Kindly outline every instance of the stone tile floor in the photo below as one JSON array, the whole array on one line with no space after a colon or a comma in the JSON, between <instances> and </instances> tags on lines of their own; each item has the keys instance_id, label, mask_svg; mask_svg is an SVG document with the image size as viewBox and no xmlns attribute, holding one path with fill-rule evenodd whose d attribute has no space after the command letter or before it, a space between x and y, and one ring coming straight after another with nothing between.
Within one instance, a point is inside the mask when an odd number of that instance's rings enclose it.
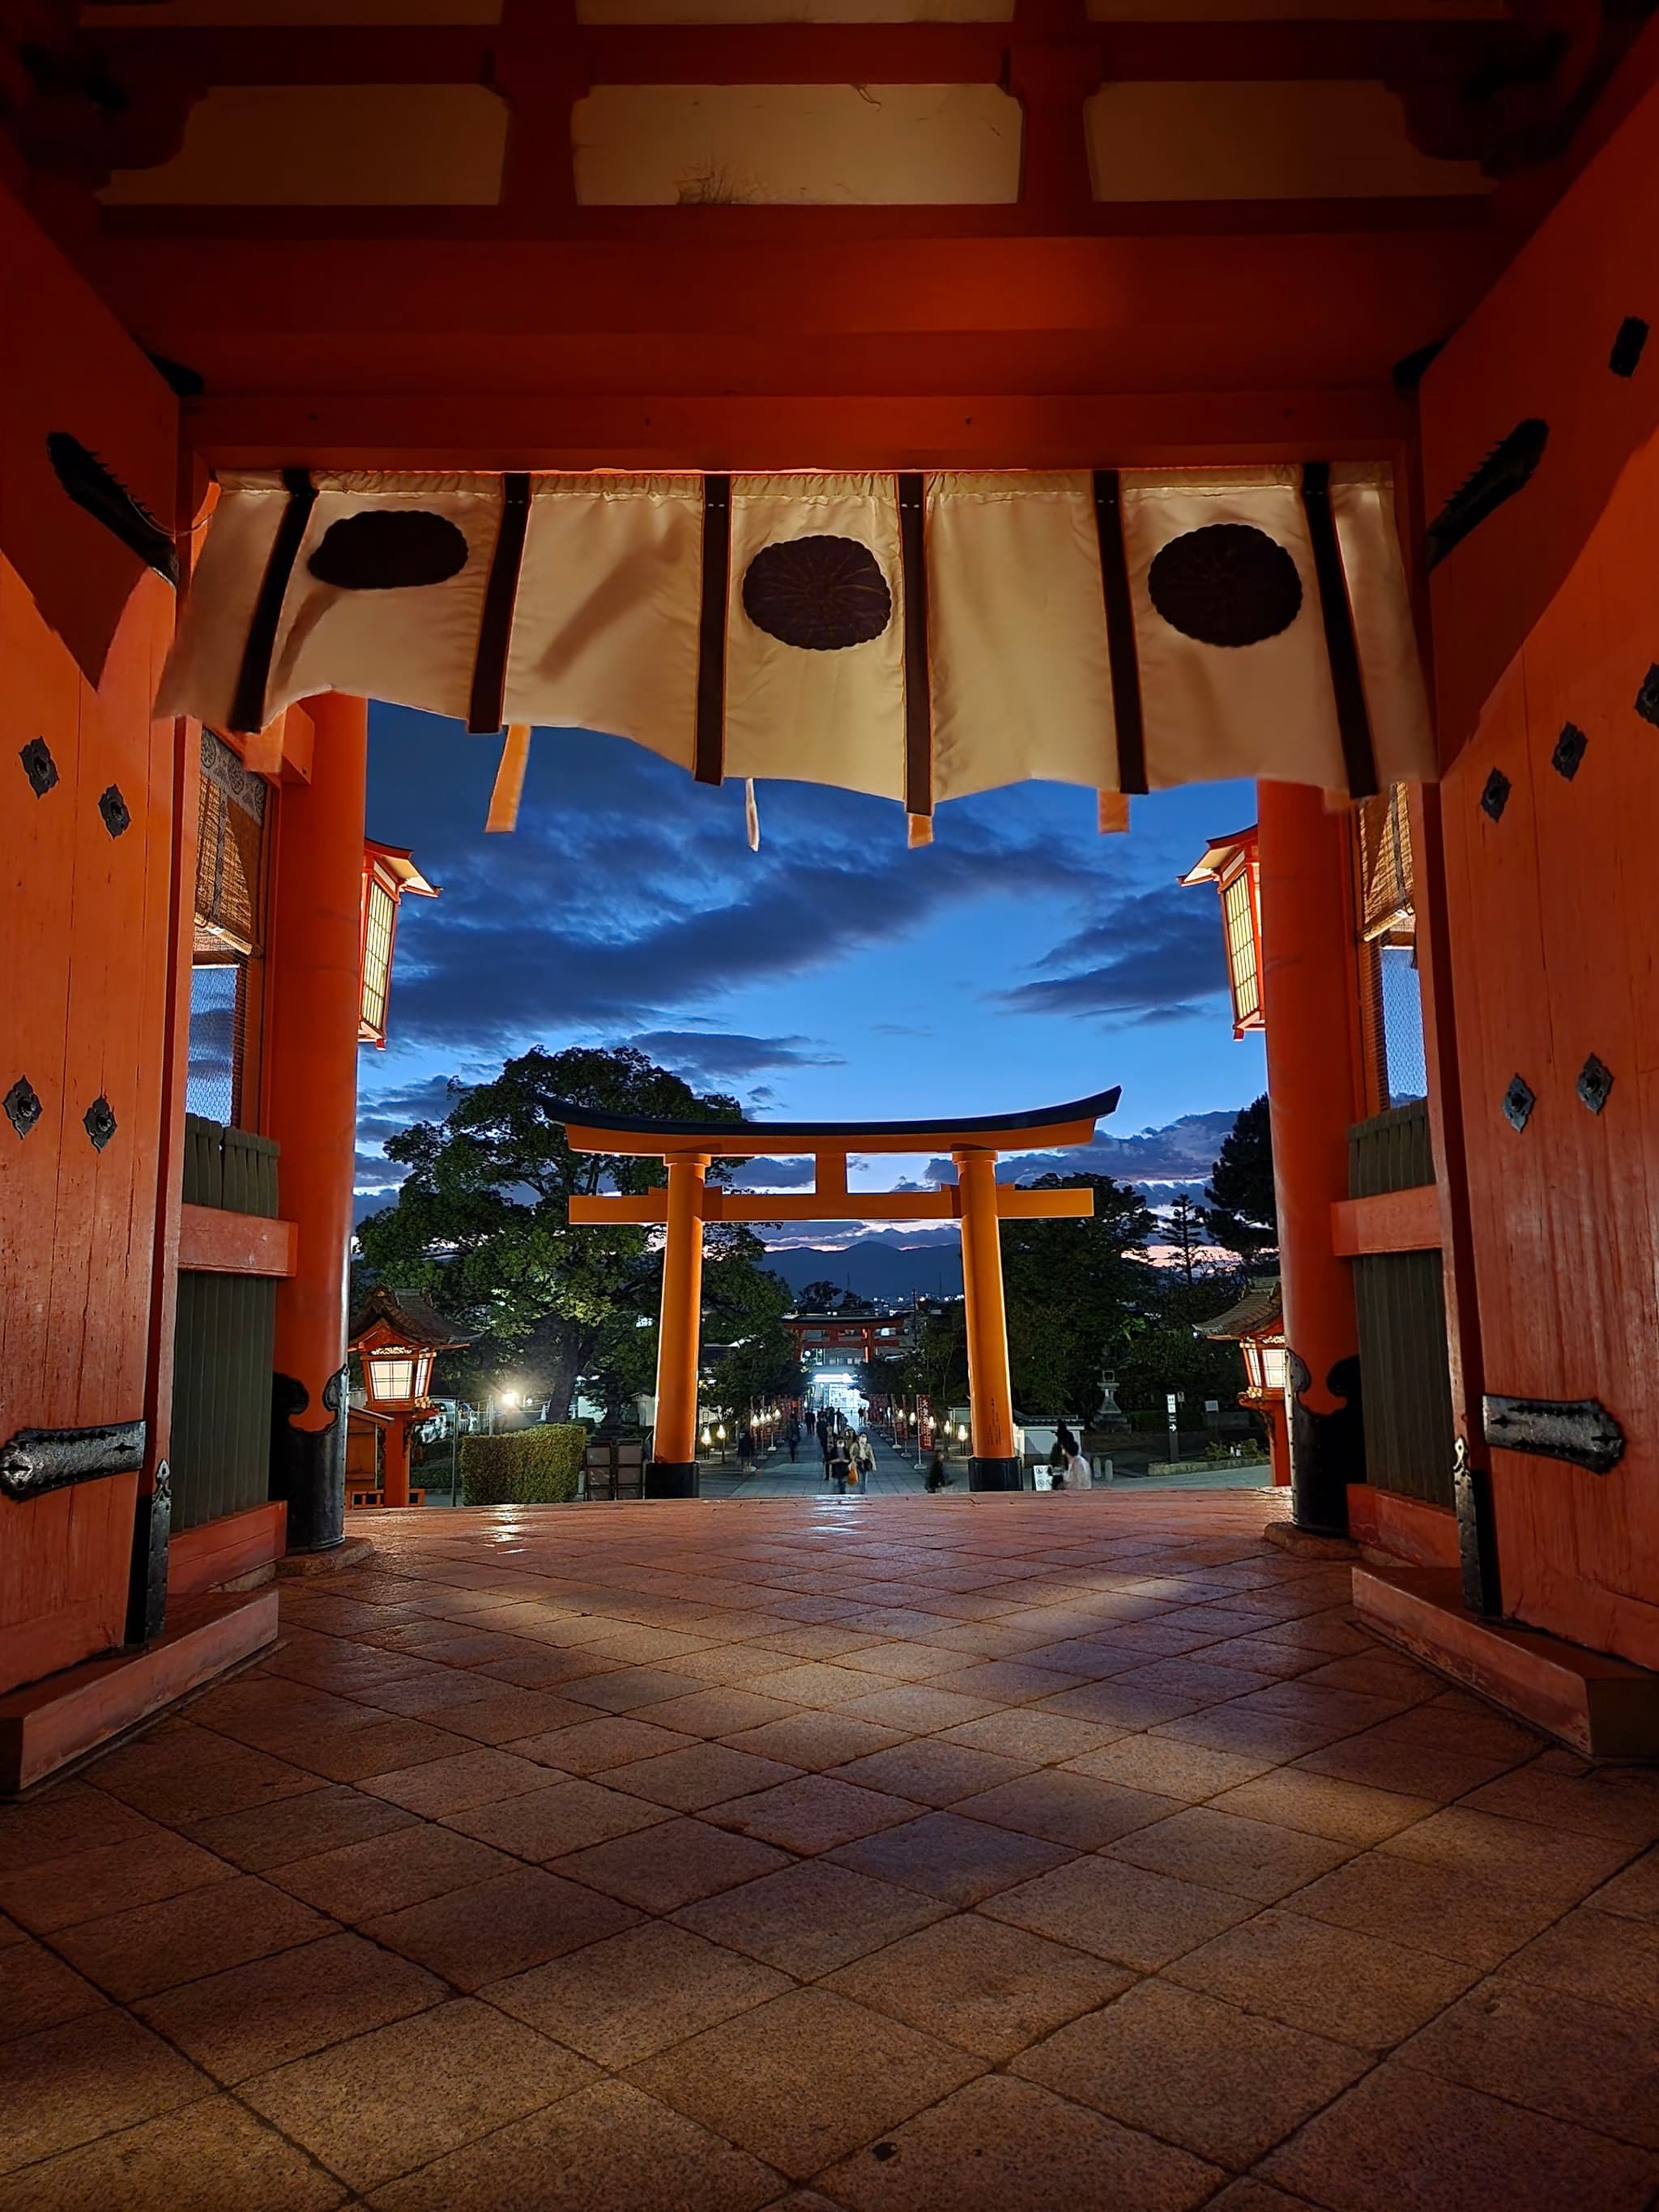
<instances>
[{"instance_id":1,"label":"stone tile floor","mask_svg":"<svg viewBox=\"0 0 1659 2212\"><path fill-rule=\"evenodd\" d=\"M1261 1540L1267 1498L1237 1492L642 1505L366 1517L373 1564L283 1590L281 1647L131 1742L0 1816L0 2208L381 2208L580 2212L927 2212L927 2208L1367 2212L1637 2212L1659 2192L1659 1774L1584 1766L1358 1632L1340 1566L1290 1559Z\"/></svg>"}]
</instances>

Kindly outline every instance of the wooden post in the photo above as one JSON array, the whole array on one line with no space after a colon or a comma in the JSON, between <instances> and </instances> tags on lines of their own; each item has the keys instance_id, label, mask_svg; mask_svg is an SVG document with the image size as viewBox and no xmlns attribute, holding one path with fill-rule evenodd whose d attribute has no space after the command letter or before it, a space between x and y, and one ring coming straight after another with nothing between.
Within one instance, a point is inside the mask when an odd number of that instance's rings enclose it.
<instances>
[{"instance_id":1,"label":"wooden post","mask_svg":"<svg viewBox=\"0 0 1659 2212\"><path fill-rule=\"evenodd\" d=\"M969 1490L1012 1490L1021 1487L1021 1471L1015 1450L994 1151L965 1148L954 1151L962 1206L961 1226L971 1415Z\"/></svg>"},{"instance_id":2,"label":"wooden post","mask_svg":"<svg viewBox=\"0 0 1659 2212\"><path fill-rule=\"evenodd\" d=\"M410 1415L395 1415L383 1436L382 1504L387 1507L406 1507L410 1501Z\"/></svg>"},{"instance_id":3,"label":"wooden post","mask_svg":"<svg viewBox=\"0 0 1659 2212\"><path fill-rule=\"evenodd\" d=\"M283 1217L297 1224L298 1273L279 1285L276 1308L271 1494L287 1501L289 1552L325 1550L342 1541L345 1480L347 1278L352 1212L358 1033L362 994L360 943L367 753L367 702L332 695L309 702L316 732L313 781L283 787L268 959L265 1128L282 1146L278 1172Z\"/></svg>"},{"instance_id":4,"label":"wooden post","mask_svg":"<svg viewBox=\"0 0 1659 2212\"><path fill-rule=\"evenodd\" d=\"M1330 1535L1347 1533L1346 1485L1364 1480L1356 1310L1351 1265L1333 1252L1330 1205L1347 1195L1347 1133L1355 1103L1353 929L1348 875L1346 817L1327 811L1323 793L1313 787L1263 781L1259 788L1264 1013L1288 1372L1286 1399L1292 1518L1297 1527Z\"/></svg>"},{"instance_id":5,"label":"wooden post","mask_svg":"<svg viewBox=\"0 0 1659 2212\"><path fill-rule=\"evenodd\" d=\"M653 1457L646 1470L643 1495L654 1498L696 1496L698 1482L696 1453L702 1255L702 1196L709 1155L676 1156L667 1161L668 1195L658 1352L656 1416Z\"/></svg>"}]
</instances>

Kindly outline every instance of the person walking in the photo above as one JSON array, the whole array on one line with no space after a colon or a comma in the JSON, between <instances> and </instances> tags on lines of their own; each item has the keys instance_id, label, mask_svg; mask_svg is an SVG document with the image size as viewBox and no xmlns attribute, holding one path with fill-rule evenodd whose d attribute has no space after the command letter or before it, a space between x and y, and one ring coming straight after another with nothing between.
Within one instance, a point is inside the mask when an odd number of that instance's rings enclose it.
<instances>
[{"instance_id":1,"label":"person walking","mask_svg":"<svg viewBox=\"0 0 1659 2212\"><path fill-rule=\"evenodd\" d=\"M868 1492L871 1479L875 1470L875 1458L874 1450L866 1429L859 1432L855 1439L854 1449L860 1488Z\"/></svg>"},{"instance_id":2,"label":"person walking","mask_svg":"<svg viewBox=\"0 0 1659 2212\"><path fill-rule=\"evenodd\" d=\"M844 1445L837 1443L828 1462L829 1476L837 1494L845 1495L851 1473L851 1465Z\"/></svg>"},{"instance_id":3,"label":"person walking","mask_svg":"<svg viewBox=\"0 0 1659 2212\"><path fill-rule=\"evenodd\" d=\"M792 1412L785 1433L790 1462L793 1465L797 1462L799 1448L802 1434L800 1423L797 1416Z\"/></svg>"}]
</instances>

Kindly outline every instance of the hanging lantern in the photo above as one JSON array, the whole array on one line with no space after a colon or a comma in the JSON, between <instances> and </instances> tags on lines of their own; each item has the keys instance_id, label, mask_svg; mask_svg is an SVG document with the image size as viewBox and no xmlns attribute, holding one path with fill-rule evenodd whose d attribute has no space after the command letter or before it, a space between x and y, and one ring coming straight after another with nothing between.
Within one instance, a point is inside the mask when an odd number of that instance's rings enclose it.
<instances>
[{"instance_id":1,"label":"hanging lantern","mask_svg":"<svg viewBox=\"0 0 1659 2212\"><path fill-rule=\"evenodd\" d=\"M1218 892L1236 1038L1265 1026L1261 992L1262 959L1258 836L1255 824L1245 830L1210 842L1200 860L1178 880L1184 887L1213 881Z\"/></svg>"},{"instance_id":2,"label":"hanging lantern","mask_svg":"<svg viewBox=\"0 0 1659 2212\"><path fill-rule=\"evenodd\" d=\"M349 1343L361 1358L367 1401L371 1410L386 1414L417 1410L428 1402L432 1370L438 1352L470 1343L471 1338L457 1331L417 1293L377 1288L354 1324Z\"/></svg>"},{"instance_id":3,"label":"hanging lantern","mask_svg":"<svg viewBox=\"0 0 1659 2212\"><path fill-rule=\"evenodd\" d=\"M1267 1426L1276 1483L1289 1480L1285 1395L1287 1355L1279 1284L1276 1277L1254 1283L1243 1299L1209 1322L1195 1325L1194 1334L1211 1340L1237 1342L1243 1359L1248 1385L1237 1402L1261 1417Z\"/></svg>"},{"instance_id":4,"label":"hanging lantern","mask_svg":"<svg viewBox=\"0 0 1659 2212\"><path fill-rule=\"evenodd\" d=\"M398 911L403 895L437 897L439 890L426 879L407 850L365 841L360 933L362 988L359 1039L384 1050L386 1042L386 1015Z\"/></svg>"}]
</instances>

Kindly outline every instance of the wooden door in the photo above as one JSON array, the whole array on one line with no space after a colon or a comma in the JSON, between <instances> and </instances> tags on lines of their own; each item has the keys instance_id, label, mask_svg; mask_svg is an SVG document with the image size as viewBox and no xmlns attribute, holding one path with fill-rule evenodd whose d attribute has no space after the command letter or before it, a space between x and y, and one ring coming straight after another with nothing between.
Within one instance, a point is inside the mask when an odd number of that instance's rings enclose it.
<instances>
[{"instance_id":1,"label":"wooden door","mask_svg":"<svg viewBox=\"0 0 1659 2212\"><path fill-rule=\"evenodd\" d=\"M8 270L7 339L0 358L0 1096L7 1108L0 1124L0 1453L21 1431L54 1431L60 1472L78 1449L73 1432L143 1420L156 1353L153 1318L175 849L173 726L153 722L149 709L173 619L173 588L66 488L46 441L62 433L166 516L173 507L176 404L143 357L19 210L0 200L0 262ZM12 1482L0 1481L0 1690L54 1671L122 1640L140 1468L34 1488L19 1464L43 1465L47 1446L14 1446Z\"/></svg>"},{"instance_id":2,"label":"wooden door","mask_svg":"<svg viewBox=\"0 0 1659 2212\"><path fill-rule=\"evenodd\" d=\"M1624 1431L1624 1457L1608 1473L1511 1450L1493 1451L1493 1495L1504 1610L1522 1620L1650 1666L1659 1665L1659 447L1631 469L1565 585L1503 679L1444 787L1447 884L1483 1355L1488 1392L1554 1401L1599 1399Z\"/></svg>"}]
</instances>

